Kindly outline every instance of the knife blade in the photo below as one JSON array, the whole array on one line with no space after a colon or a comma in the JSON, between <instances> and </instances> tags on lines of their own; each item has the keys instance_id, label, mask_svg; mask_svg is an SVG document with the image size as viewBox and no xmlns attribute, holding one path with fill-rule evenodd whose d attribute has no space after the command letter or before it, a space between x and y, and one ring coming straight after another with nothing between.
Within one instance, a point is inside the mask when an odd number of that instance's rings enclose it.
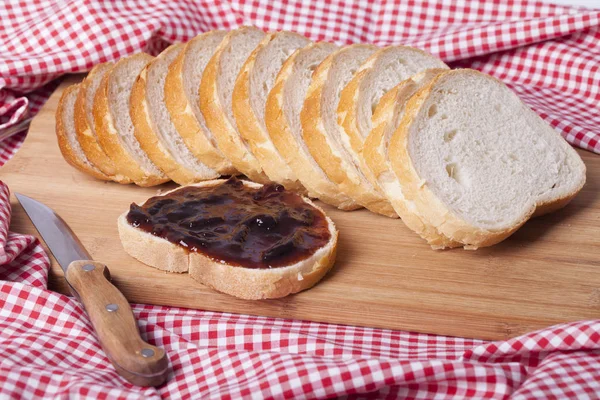
<instances>
[{"instance_id":1,"label":"knife blade","mask_svg":"<svg viewBox=\"0 0 600 400\"><path fill-rule=\"evenodd\" d=\"M141 338L134 315L126 298L110 281L110 272L104 264L92 260L91 256L64 220L50 208L42 203L24 195L15 193L16 197L63 271L72 292L82 303L92 323L96 334L105 353L119 374L133 384L141 386L159 386L166 380L168 371L168 359L164 350L147 343Z\"/></svg>"}]
</instances>

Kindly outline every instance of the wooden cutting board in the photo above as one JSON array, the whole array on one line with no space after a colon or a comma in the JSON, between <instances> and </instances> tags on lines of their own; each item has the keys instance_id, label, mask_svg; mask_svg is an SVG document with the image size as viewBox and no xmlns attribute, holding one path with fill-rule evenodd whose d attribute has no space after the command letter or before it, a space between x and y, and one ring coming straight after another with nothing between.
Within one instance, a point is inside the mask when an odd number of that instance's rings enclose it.
<instances>
[{"instance_id":1,"label":"wooden cutting board","mask_svg":"<svg viewBox=\"0 0 600 400\"><path fill-rule=\"evenodd\" d=\"M139 263L123 251L117 233L116 217L128 208L131 202L140 202L173 184L152 188L142 188L98 181L75 170L64 161L59 152L54 131L54 112L63 87L79 78L72 78L57 90L34 120L24 146L0 172L0 177L13 191L22 193L44 202L65 219L95 259L108 265L116 284L131 302L167 305L210 310L414 331L483 339L503 339L562 322L600 318L600 156L580 150L588 169L588 181L583 190L569 206L556 213L530 221L509 239L496 246L475 251L456 250L434 251L399 221L365 211L345 212L324 206L340 231L338 258L334 269L313 289L278 300L244 301L208 289L185 275L164 273ZM11 231L38 234L14 198ZM50 288L67 293L62 271L53 260L50 278Z\"/></svg>"}]
</instances>

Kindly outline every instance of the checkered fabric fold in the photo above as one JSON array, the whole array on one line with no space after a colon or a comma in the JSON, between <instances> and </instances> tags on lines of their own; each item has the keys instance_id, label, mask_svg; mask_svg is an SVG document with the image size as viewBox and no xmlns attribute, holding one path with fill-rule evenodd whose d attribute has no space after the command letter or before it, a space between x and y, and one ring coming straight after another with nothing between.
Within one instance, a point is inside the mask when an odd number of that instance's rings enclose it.
<instances>
[{"instance_id":1,"label":"checkered fabric fold","mask_svg":"<svg viewBox=\"0 0 600 400\"><path fill-rule=\"evenodd\" d=\"M168 383L159 388L136 388L120 378L100 348L84 310L76 300L47 290L48 258L35 237L9 232L11 211L8 188L0 182L0 398L70 397L123 399L154 398L323 398L328 397L445 398L597 398L600 391L600 321L586 321L560 325L502 342L491 342L403 332L143 305L132 305L144 340L167 349L171 369ZM451 2L439 0L371 1L195 1L22 1L8 0L0 3L0 130L36 112L55 87L61 74L88 71L93 65L143 50L156 54L170 42L186 40L203 31L220 28L229 30L245 23L269 30L284 29L296 31L316 40L326 40L342 44L365 42L384 45L401 43L423 48L457 67L475 68L500 78L571 143L600 154L600 11L549 5L528 1L473 1ZM0 165L9 160L25 137L23 133L0 143Z\"/></svg>"}]
</instances>

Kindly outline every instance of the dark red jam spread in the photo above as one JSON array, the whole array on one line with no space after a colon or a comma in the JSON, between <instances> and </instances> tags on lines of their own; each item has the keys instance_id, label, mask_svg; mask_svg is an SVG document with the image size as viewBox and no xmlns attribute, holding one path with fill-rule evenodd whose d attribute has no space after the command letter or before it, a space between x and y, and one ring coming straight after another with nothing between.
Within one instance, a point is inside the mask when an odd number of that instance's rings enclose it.
<instances>
[{"instance_id":1,"label":"dark red jam spread","mask_svg":"<svg viewBox=\"0 0 600 400\"><path fill-rule=\"evenodd\" d=\"M287 191L280 185L272 184L256 189L247 187L234 177L219 185L207 188L195 187L183 187L163 196L151 197L142 207L132 202L127 218L129 224L185 248L189 251L201 253L215 260L249 268L274 268L292 264L302 260L313 254L330 240L327 220L321 211L308 204L297 194Z\"/></svg>"}]
</instances>

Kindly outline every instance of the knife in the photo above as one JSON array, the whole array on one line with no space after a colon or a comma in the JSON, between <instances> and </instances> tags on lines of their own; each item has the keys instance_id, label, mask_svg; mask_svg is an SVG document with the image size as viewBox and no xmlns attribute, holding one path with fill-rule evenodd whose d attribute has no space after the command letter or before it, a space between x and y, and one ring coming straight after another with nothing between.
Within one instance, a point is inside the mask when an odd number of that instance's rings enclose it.
<instances>
[{"instance_id":1,"label":"knife","mask_svg":"<svg viewBox=\"0 0 600 400\"><path fill-rule=\"evenodd\" d=\"M110 272L104 264L92 260L90 255L63 219L47 206L24 195L15 193L15 195L64 272L65 278L74 296L81 301L90 319L103 350L119 374L134 385L143 386L158 386L165 382L167 375L168 359L164 350L146 343L140 336L136 321L127 299L123 295L110 281Z\"/></svg>"}]
</instances>

